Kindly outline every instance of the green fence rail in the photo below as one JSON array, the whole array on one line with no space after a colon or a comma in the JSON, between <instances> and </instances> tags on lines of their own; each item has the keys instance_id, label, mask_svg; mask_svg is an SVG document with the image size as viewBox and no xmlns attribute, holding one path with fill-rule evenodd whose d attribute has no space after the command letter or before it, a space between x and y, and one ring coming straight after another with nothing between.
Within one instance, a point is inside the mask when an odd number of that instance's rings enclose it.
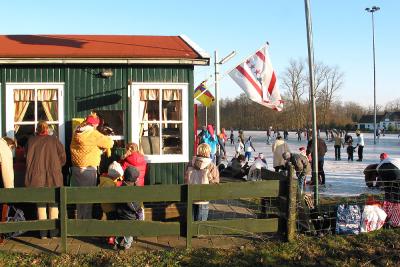
<instances>
[{"instance_id":1,"label":"green fence rail","mask_svg":"<svg viewBox=\"0 0 400 267\"><path fill-rule=\"evenodd\" d=\"M241 183L225 183L209 185L154 185L142 187L117 187L113 188L83 187L41 188L28 188L0 189L0 203L58 203L60 208L59 219L55 220L39 220L16 222L0 222L0 233L5 233L21 231L48 230L60 229L62 253L67 252L67 237L88 236L119 236L128 235L150 237L148 236L182 235L186 236L186 246L190 249L192 237L196 235L210 235L250 233L285 233L289 241L293 238L293 234L295 230L295 212L296 182L281 175L279 180L275 177L271 180ZM178 222L141 221L113 220L108 221L92 219L85 220L68 218L67 211L67 205L72 204L95 203L122 203L131 201L150 202L180 202L186 204L186 211ZM206 221L192 221L192 202L199 200L239 199L240 198L277 198L280 203L279 217L266 216L259 219L251 218L241 219Z\"/></svg>"}]
</instances>

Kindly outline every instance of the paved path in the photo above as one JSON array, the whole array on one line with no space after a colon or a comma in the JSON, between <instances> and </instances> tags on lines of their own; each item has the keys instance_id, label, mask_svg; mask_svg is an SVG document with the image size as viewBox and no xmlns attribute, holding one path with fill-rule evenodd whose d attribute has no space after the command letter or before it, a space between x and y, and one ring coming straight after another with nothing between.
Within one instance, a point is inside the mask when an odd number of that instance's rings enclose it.
<instances>
[{"instance_id":1,"label":"paved path","mask_svg":"<svg viewBox=\"0 0 400 267\"><path fill-rule=\"evenodd\" d=\"M61 253L60 238L52 239L42 239L35 237L27 236L23 236L7 240L4 244L0 244L0 251L27 253L52 253L57 254ZM226 249L231 248L237 249L244 248L254 248L254 245L261 240L259 239L248 237L217 236L213 237L201 237L192 239L192 248L222 248ZM175 249L173 248L184 249L186 246L186 240L184 237L176 236L165 236L161 237L139 238L134 241L133 248L127 251L143 251L154 250ZM80 254L97 253L103 251L113 251L106 243L104 238L68 238L67 244L68 248L68 253L73 254Z\"/></svg>"}]
</instances>

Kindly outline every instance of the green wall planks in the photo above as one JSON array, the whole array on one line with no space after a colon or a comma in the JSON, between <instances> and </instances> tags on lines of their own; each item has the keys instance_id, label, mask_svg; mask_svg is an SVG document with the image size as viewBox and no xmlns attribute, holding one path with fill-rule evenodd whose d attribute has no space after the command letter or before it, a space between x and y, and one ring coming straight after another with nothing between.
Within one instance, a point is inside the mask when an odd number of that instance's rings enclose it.
<instances>
[{"instance_id":1,"label":"green wall planks","mask_svg":"<svg viewBox=\"0 0 400 267\"><path fill-rule=\"evenodd\" d=\"M129 131L128 126L129 117L128 110L128 81L138 82L189 83L189 133L193 133L193 73L194 67L189 65L112 65L113 76L107 79L102 78L97 75L100 72L111 67L106 65L9 65L5 66L1 66L1 98L4 103L5 95L5 83L64 83L64 110L66 146L67 151L71 140L72 130L72 124L71 119L76 118L85 117L92 109L105 110L123 110L125 114L125 134L126 140L129 140L128 135ZM183 174L185 163L154 163L149 165L149 173L146 180L148 184L174 184L183 183ZM193 154L193 145L194 139L193 134L189 134L189 155ZM2 105L2 130L4 135L5 123L5 105Z\"/></svg>"}]
</instances>

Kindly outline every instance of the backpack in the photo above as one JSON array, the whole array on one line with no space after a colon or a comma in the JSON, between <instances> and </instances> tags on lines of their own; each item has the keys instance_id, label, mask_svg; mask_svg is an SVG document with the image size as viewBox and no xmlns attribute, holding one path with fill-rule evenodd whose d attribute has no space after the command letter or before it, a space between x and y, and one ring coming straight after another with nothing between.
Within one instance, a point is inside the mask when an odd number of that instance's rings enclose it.
<instances>
[{"instance_id":1,"label":"backpack","mask_svg":"<svg viewBox=\"0 0 400 267\"><path fill-rule=\"evenodd\" d=\"M12 205L9 205L8 208L6 220L6 222L11 222L26 221L24 214L24 212L20 209L17 208ZM11 238L16 237L21 235L26 232L24 231L19 231L15 232L7 233L4 234L5 238Z\"/></svg>"}]
</instances>

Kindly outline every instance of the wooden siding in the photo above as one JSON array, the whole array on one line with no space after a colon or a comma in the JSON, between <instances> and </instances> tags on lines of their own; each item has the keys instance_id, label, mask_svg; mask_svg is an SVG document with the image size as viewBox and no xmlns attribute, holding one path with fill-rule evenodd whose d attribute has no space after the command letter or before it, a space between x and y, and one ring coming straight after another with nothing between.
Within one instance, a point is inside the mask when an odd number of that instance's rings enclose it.
<instances>
[{"instance_id":1,"label":"wooden siding","mask_svg":"<svg viewBox=\"0 0 400 267\"><path fill-rule=\"evenodd\" d=\"M97 75L105 68L110 68L110 66L97 65L93 66L82 65L66 66L57 65L53 66L13 66L7 65L0 68L1 98L3 104L5 97L5 87L6 83L25 83L41 82L45 83L58 82L65 82L64 95L64 108L66 145L67 151L71 140L72 128L71 119L77 117L85 117L91 109L106 110L124 110L125 116L125 137L129 142L130 132L129 125L131 121L128 112L128 81L139 82L189 83L189 103L188 107L189 117L189 156L193 155L193 144L194 140L193 131L193 66L114 66L110 69L113 71L113 76L107 79L102 78ZM149 170L146 180L146 184L179 184L183 183L183 179L185 163L155 163L149 165ZM3 132L5 128L5 112L4 105L2 104L2 128Z\"/></svg>"}]
</instances>

